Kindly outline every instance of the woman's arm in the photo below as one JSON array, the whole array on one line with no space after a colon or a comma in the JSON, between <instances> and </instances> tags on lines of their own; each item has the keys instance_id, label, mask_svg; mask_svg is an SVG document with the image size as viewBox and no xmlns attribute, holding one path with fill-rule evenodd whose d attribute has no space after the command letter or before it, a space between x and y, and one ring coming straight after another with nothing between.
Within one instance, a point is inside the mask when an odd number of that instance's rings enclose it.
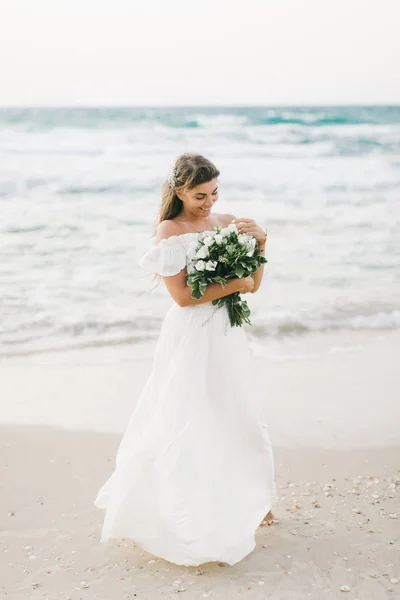
<instances>
[{"instance_id":1,"label":"woman's arm","mask_svg":"<svg viewBox=\"0 0 400 600\"><path fill-rule=\"evenodd\" d=\"M245 293L252 290L247 288L249 278L236 278L229 281L223 286L219 283L215 283L207 285L204 295L199 299L191 298L192 289L186 283L187 272L186 268L176 275L163 277L166 286L169 292L177 304L182 307L187 306L192 306L208 302L228 295L237 292Z\"/></svg>"},{"instance_id":2,"label":"woman's arm","mask_svg":"<svg viewBox=\"0 0 400 600\"><path fill-rule=\"evenodd\" d=\"M251 293L255 293L259 288L260 287L264 272L264 262L255 273L254 272L252 276L253 278L255 283L253 288ZM262 255L265 256L265 242L264 244L260 245L260 250Z\"/></svg>"}]
</instances>

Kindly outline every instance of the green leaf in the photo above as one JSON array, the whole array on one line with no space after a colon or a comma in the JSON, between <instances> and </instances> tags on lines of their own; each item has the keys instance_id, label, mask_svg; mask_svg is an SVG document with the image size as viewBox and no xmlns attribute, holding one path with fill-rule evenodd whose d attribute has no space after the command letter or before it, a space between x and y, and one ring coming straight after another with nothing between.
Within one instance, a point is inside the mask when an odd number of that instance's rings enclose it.
<instances>
[{"instance_id":1,"label":"green leaf","mask_svg":"<svg viewBox=\"0 0 400 600\"><path fill-rule=\"evenodd\" d=\"M235 270L235 272L236 276L240 278L243 277L244 270L242 266L240 265L236 265Z\"/></svg>"},{"instance_id":2,"label":"green leaf","mask_svg":"<svg viewBox=\"0 0 400 600\"><path fill-rule=\"evenodd\" d=\"M197 299L199 299L203 296L197 288L194 289L192 289L192 295L191 293L192 298Z\"/></svg>"}]
</instances>

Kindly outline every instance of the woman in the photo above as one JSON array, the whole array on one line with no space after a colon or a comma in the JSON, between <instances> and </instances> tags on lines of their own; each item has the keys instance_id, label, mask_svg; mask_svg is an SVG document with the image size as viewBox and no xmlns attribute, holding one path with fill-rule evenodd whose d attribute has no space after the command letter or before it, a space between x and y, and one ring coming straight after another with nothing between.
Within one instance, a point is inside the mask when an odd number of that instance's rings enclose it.
<instances>
[{"instance_id":1,"label":"woman","mask_svg":"<svg viewBox=\"0 0 400 600\"><path fill-rule=\"evenodd\" d=\"M164 186L156 233L156 244L143 255L139 262L142 267L162 277L174 302L164 318L155 352L152 370L118 448L115 470L100 490L95 501L96 506L106 509L101 541L111 538L129 538L145 550L176 564L190 566L218 560L232 565L241 560L255 548L255 532L262 519L268 524L274 519L270 511L276 496L275 491L273 457L264 414L263 397L265 390L258 385L254 362L244 327L230 327L226 307L216 310L211 301L237 291L243 294L257 291L261 283L264 265L251 277L233 279L223 287L219 284L209 284L202 299L194 300L186 283L186 257L189 244L202 232L234 222L238 230L255 236L263 249L267 233L251 219L237 219L231 214L217 214L210 212L218 197L218 170L209 160L198 154L184 154L177 158L174 168Z\"/></svg>"}]
</instances>

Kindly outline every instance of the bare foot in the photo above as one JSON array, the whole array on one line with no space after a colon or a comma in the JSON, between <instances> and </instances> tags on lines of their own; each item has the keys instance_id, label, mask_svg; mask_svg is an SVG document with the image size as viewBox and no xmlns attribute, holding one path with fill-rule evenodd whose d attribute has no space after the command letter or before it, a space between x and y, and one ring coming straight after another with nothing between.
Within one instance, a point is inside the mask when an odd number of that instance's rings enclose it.
<instances>
[{"instance_id":1,"label":"bare foot","mask_svg":"<svg viewBox=\"0 0 400 600\"><path fill-rule=\"evenodd\" d=\"M262 521L261 526L267 526L271 524L275 521L275 518L271 511L269 511Z\"/></svg>"}]
</instances>

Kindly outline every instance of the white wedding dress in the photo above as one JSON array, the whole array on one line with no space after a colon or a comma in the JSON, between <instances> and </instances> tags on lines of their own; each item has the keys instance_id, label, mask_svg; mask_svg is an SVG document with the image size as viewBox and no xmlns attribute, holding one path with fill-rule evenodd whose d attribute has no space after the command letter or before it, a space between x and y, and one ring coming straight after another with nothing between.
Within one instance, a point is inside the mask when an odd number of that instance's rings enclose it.
<instances>
[{"instance_id":1,"label":"white wedding dress","mask_svg":"<svg viewBox=\"0 0 400 600\"><path fill-rule=\"evenodd\" d=\"M267 426L265 401L268 395L267 385L261 385L261 376L256 368L244 328L230 326L226 307L217 308L210 302L182 308L174 301L163 320L150 375L142 391L117 451L115 470L98 492L94 505L106 509L101 538L102 543L111 538L128 538L147 552L179 565L195 566L212 561L219 561L234 565L255 549L255 532L276 499L273 458ZM199 234L187 233L161 240L143 255L138 264L147 270L165 276L172 276L185 268L188 245Z\"/></svg>"}]
</instances>

